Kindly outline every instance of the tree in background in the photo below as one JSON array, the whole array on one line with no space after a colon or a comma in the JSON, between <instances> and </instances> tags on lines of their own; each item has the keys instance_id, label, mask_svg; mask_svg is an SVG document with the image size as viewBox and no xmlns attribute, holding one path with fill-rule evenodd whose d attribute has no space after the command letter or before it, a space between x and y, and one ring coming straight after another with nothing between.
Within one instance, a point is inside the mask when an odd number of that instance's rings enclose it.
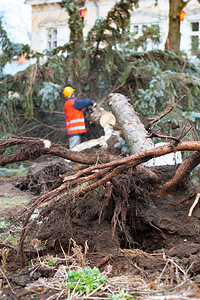
<instances>
[{"instance_id":1,"label":"tree in background","mask_svg":"<svg viewBox=\"0 0 200 300\"><path fill-rule=\"evenodd\" d=\"M184 8L190 1L191 0L186 1L182 0L169 0L169 24L168 37L167 39L169 43L169 47L171 51L178 52L180 48L180 40L181 36L180 31L180 21L179 19L180 13ZM166 49L167 47L167 41L166 43ZM199 4L200 2L199 0L198 0Z\"/></svg>"}]
</instances>

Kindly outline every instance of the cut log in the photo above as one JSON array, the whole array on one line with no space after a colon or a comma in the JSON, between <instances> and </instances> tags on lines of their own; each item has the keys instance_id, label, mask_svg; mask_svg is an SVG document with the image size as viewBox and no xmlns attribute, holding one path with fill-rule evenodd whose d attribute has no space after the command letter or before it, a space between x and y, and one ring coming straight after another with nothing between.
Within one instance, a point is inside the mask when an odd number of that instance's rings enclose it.
<instances>
[{"instance_id":1,"label":"cut log","mask_svg":"<svg viewBox=\"0 0 200 300\"><path fill-rule=\"evenodd\" d=\"M132 106L124 95L118 93L110 94L109 104L113 113L115 116L119 125L120 125L124 138L132 155L149 149L154 148L154 144L152 140L148 138L146 138L148 134L144 126L141 122L140 119Z\"/></svg>"},{"instance_id":2,"label":"cut log","mask_svg":"<svg viewBox=\"0 0 200 300\"><path fill-rule=\"evenodd\" d=\"M107 145L107 140L110 139L111 136L114 135L113 127L116 123L116 119L114 115L110 112L108 112L103 109L97 109L91 114L90 118L90 122L93 123L99 123L104 130L104 135L99 138L86 141L78 145L73 148L73 151L80 151L97 146L101 146L105 148L109 145Z\"/></svg>"},{"instance_id":3,"label":"cut log","mask_svg":"<svg viewBox=\"0 0 200 300\"><path fill-rule=\"evenodd\" d=\"M109 103L112 111L115 116L123 134L123 136L129 148L131 154L135 154L144 151L155 148L155 147L160 146L167 145L167 143L162 143L154 144L152 139L146 137L149 135L136 112L131 104L129 104L128 100L124 95L120 94L110 94L110 99ZM142 164L147 167L162 165L174 165L178 163L182 163L181 152L175 152L166 155L163 157L152 158L154 159Z\"/></svg>"}]
</instances>

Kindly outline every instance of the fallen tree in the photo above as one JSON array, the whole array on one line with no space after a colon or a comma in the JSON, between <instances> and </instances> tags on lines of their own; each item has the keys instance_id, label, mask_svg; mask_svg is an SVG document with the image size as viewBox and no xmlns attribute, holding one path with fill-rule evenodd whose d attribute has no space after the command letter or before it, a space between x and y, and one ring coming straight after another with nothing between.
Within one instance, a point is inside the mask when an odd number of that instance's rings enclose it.
<instances>
[{"instance_id":1,"label":"fallen tree","mask_svg":"<svg viewBox=\"0 0 200 300\"><path fill-rule=\"evenodd\" d=\"M40 196L21 217L25 217L22 233L20 246L21 252L21 261L24 262L23 254L23 244L25 236L25 232L29 223L30 217L36 208L42 208L44 215L44 210L54 210L55 206L62 206L66 201L69 202L78 197L88 193L89 191L94 190L101 186L106 185L116 177L120 173L126 170L134 168L138 176L149 181L153 182L155 186L159 184L158 177L154 171L147 168L141 167L139 165L155 157L176 151L195 151L193 155L188 158L184 163L184 166L176 184L175 183L175 179L170 180L162 187L158 186L154 191L154 198L157 194L158 200L161 195L166 194L162 192L167 190L165 186L174 188L182 181L188 176L188 170L191 170L191 166L194 168L200 161L200 157L199 153L200 149L200 142L179 142L177 146L170 144L148 150L126 157L119 159L115 159L106 163L96 164L99 158L94 155L93 160L94 164L72 175L64 177L64 182L59 187ZM68 159L75 157L75 161L80 162L82 158L85 163L92 162L91 155L78 153L65 149L61 148L61 146L52 144L49 148L45 148L45 141L39 141L28 139L12 139L1 143L1 148L15 144L29 144L29 147L37 149L37 154L42 153L42 155L53 154ZM83 183L87 183L87 187L83 187ZM197 190L192 194L194 195L199 191ZM175 177L176 179L178 172L178 168ZM112 184L107 186L111 189ZM5 158L1 160L5 163ZM30 155L26 157L30 159ZM187 168L184 167L188 164Z\"/></svg>"},{"instance_id":2,"label":"fallen tree","mask_svg":"<svg viewBox=\"0 0 200 300\"><path fill-rule=\"evenodd\" d=\"M121 157L117 157L100 151L95 154L71 151L48 140L32 138L13 138L9 140L2 140L0 144L1 149L14 146L19 147L10 154L5 154L0 157L0 165L3 166L10 163L28 160L34 160L39 157L47 155L51 155L86 165L85 168L71 174L63 175L60 183L58 187L45 193L40 196L31 204L30 208L19 217L24 220L21 234L20 247L21 262L24 264L24 259L23 244L27 233L27 229L32 227L33 223L30 218L36 208L40 210L40 218L62 207L66 207L70 211L70 205L74 205L74 199L85 197L91 193L96 193L99 187L102 195L104 195L104 199L98 209L99 213L99 221L102 217L105 213L105 209L112 199L115 203L111 219L111 223L114 231L118 225L120 229L124 233L127 241L131 246L134 241L131 231L127 226L127 217L133 213L132 209L128 200L130 193L134 193L137 197L142 198L138 194L138 183L133 183L133 178L137 178L136 182L140 181L147 182L147 190L143 190L147 198L152 209L155 205L155 201L160 203L166 199L165 195L172 193L186 180L189 174L200 162L200 142L192 141L182 141L176 137L171 143L158 147L154 147L150 149L145 148L144 150L129 156ZM155 168L147 168L140 165L143 164L154 158L178 151L195 151L178 167L170 171L173 175L168 178L161 179ZM158 221L157 212L152 218L147 217L146 222L154 228L162 232ZM130 181L134 187L126 190L127 186L119 185L119 175L123 172L123 177ZM135 125L137 134L143 132L147 132L142 124L136 119ZM199 187L191 187L189 199L193 199L200 191ZM119 186L123 189L119 193L119 199L116 199L115 191ZM137 130L138 125L141 131ZM182 197L183 202L186 196ZM139 147L139 142L135 145Z\"/></svg>"}]
</instances>

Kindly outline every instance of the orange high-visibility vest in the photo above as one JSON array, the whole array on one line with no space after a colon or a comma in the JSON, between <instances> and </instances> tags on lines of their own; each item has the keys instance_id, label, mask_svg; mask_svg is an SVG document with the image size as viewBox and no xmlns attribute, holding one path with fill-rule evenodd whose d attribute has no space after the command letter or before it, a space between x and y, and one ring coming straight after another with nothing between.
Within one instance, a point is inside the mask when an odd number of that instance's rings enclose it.
<instances>
[{"instance_id":1,"label":"orange high-visibility vest","mask_svg":"<svg viewBox=\"0 0 200 300\"><path fill-rule=\"evenodd\" d=\"M71 99L68 99L65 103L64 107L64 111L66 116L66 124L67 134L70 135L85 133L87 132L85 125L84 115L82 110L77 110L73 107L74 101L77 99L75 98Z\"/></svg>"}]
</instances>

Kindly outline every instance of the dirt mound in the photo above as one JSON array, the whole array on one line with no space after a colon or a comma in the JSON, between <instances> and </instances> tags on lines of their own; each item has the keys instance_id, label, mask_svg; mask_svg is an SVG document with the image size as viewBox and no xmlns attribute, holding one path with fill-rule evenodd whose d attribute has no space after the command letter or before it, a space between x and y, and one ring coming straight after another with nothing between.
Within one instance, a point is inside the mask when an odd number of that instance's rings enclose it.
<instances>
[{"instance_id":1,"label":"dirt mound","mask_svg":"<svg viewBox=\"0 0 200 300\"><path fill-rule=\"evenodd\" d=\"M188 217L188 212L195 198L197 187L188 179L184 182L172 193L164 197L159 201L154 194L155 186L162 186L163 183L173 177L176 167L174 166L164 166L151 169L160 178L155 182L153 178L141 176L135 169L131 169L118 175L104 185L91 191L83 196L75 197L68 202L68 192L66 192L66 199L59 204L55 202L52 207L42 209L38 218L30 227L29 236L33 238L37 238L42 241L46 241L46 245L47 249L60 249L60 242L67 247L69 239L72 237L79 245L83 245L87 241L91 252L112 253L113 249L138 248L150 252L161 248L169 249L186 241L190 243L200 243L199 226L200 210L196 207L191 217ZM37 193L42 191L43 181L45 181L45 186L49 188L48 184L54 187L62 183L63 174L75 173L80 165L74 164L67 162L53 160L43 163L43 168L39 167L34 170L18 185L21 189L28 188Z\"/></svg>"},{"instance_id":2,"label":"dirt mound","mask_svg":"<svg viewBox=\"0 0 200 300\"><path fill-rule=\"evenodd\" d=\"M179 186L173 193L169 194L161 199L157 199L154 192L156 186L162 186L165 181L173 177L176 167L172 166L150 168L159 178L141 176L137 169L130 169L118 175L104 185L87 193L83 196L73 197L68 202L68 196L71 190L69 185L64 201L56 203L48 208L44 206L33 212L30 225L25 233L27 238L24 243L25 266L34 261L34 266L21 270L19 253L18 249L2 243L0 249L10 249L6 262L6 277L20 299L37 299L53 296L56 292L46 286L50 283L50 277L54 277L61 267L66 259L65 255L71 253L69 242L72 238L83 251L87 243L88 251L84 257L86 266L99 268L100 272L106 272L111 284L122 284L132 289L141 288L155 289L159 284L176 285L185 280L186 276L197 276L200 271L199 259L200 255L199 225L200 211L197 205L193 211L192 217L188 217L188 212L193 203L198 188L188 179ZM37 199L37 195L44 194L46 189L52 189L62 184L64 174L74 174L83 166L61 160L49 159L38 164L26 177L2 182L2 197L6 196L11 197L22 194L27 196L25 205L34 203ZM69 268L80 263L79 259L76 255L68 258L67 267ZM14 202L12 202L13 214L10 209L5 211L10 218L15 213ZM9 288L3 291L8 300L13 295ZM33 242L41 244L37 252ZM48 262L53 260L55 264L49 268ZM26 210L25 207L18 212L18 216Z\"/></svg>"}]
</instances>

